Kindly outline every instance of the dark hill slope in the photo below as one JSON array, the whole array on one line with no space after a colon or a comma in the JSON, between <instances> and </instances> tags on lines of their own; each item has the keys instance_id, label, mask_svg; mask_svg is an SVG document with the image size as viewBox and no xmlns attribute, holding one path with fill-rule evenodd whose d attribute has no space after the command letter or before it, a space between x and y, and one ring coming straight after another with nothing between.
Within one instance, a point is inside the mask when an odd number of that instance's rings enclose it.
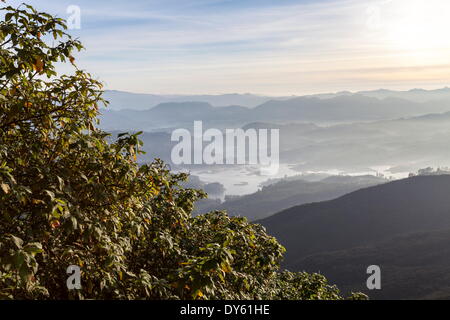
<instances>
[{"instance_id":1,"label":"dark hill slope","mask_svg":"<svg viewBox=\"0 0 450 320\"><path fill-rule=\"evenodd\" d=\"M422 176L401 180L356 191L334 200L293 207L259 222L267 228L269 233L276 237L287 249L285 267L297 266L296 261L304 258L309 255L338 250L344 250L355 247L368 245L387 240L400 235L416 232L426 232L450 227L450 175L440 176Z\"/></svg>"},{"instance_id":2,"label":"dark hill slope","mask_svg":"<svg viewBox=\"0 0 450 320\"><path fill-rule=\"evenodd\" d=\"M301 270L324 273L330 282L336 284L343 292L360 291L369 295L371 299L450 299L450 229L445 230L416 233L410 235L397 237L374 245L312 255L298 261L290 267L296 270ZM379 266L381 270L381 290L368 290L366 286L367 275L366 273L367 267L374 264Z\"/></svg>"}]
</instances>

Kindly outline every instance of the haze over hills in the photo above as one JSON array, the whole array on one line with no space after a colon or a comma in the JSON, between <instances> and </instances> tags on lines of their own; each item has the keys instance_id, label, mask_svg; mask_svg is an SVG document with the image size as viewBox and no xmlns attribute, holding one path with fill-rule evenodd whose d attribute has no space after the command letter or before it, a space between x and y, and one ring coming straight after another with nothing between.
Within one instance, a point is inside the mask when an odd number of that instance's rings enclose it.
<instances>
[{"instance_id":1,"label":"haze over hills","mask_svg":"<svg viewBox=\"0 0 450 320\"><path fill-rule=\"evenodd\" d=\"M302 97L299 95L274 97L247 93L243 94L234 93L228 94L206 95L165 95L136 93L114 90L106 90L104 96L110 103L109 108L112 110L121 110L125 109L140 110L146 110L152 108L161 103L176 102L190 102L194 101L205 102L217 107L235 105L252 108L262 104L270 100L276 100L281 101L298 97ZM382 99L387 98L399 98L415 102L446 101L450 101L450 88L446 87L439 89L432 90L418 89L413 89L405 91L399 91L383 89L354 92L346 91L334 93L326 93L310 95L306 95L303 97L314 97L322 99L327 99L339 96L347 96L360 95Z\"/></svg>"},{"instance_id":2,"label":"haze over hills","mask_svg":"<svg viewBox=\"0 0 450 320\"><path fill-rule=\"evenodd\" d=\"M167 95L147 94L135 93L113 90L107 90L104 95L105 99L110 102L109 108L113 110L131 109L134 110L146 110L156 106L157 104L172 102L190 102L194 101L205 102L217 107L232 105L237 105L252 108L273 98L271 97L252 94L239 94L235 93L229 94L207 95ZM289 97L277 97L277 99L282 100Z\"/></svg>"},{"instance_id":3,"label":"haze over hills","mask_svg":"<svg viewBox=\"0 0 450 320\"><path fill-rule=\"evenodd\" d=\"M385 120L403 117L410 117L434 113L450 112L450 102L441 101L418 103L398 98L389 98L381 99L359 95L339 96L327 99L321 99L313 97L302 97L284 100L270 100L252 109L238 106L231 106L216 108L205 102L177 102L163 103L147 110L117 110L103 109L100 118L100 126L105 129L136 130L149 131L169 127L181 127L191 125L194 120L202 120L206 126L221 128L228 126L242 126L253 121L282 123L290 122L341 123L363 121Z\"/></svg>"},{"instance_id":4,"label":"haze over hills","mask_svg":"<svg viewBox=\"0 0 450 320\"><path fill-rule=\"evenodd\" d=\"M295 271L321 272L345 291L357 290L366 292L373 298L450 298L450 286L440 285L441 281L450 281L449 271L450 223L450 176L422 176L386 183L384 178L371 176L358 182L356 178L332 177L318 181L282 180L265 186L261 191L237 197L226 197L227 201L221 203L222 192L230 193L221 183L224 176L235 175L225 167L187 166L202 186L210 185L216 195L206 201L196 203L198 213L214 210L227 210L230 215L242 215L261 223L288 249L284 266ZM181 101L162 101L142 109L102 110L101 125L116 134L123 131L145 131L141 136L147 154L140 156L139 162L147 162L158 156L171 165L171 151L176 142L170 141L172 129L192 127L194 120L202 120L205 128L280 129L280 160L300 173L336 171L346 173L364 174L381 172L394 177L402 177L428 166L450 166L450 89L445 88L438 90L420 90L400 91L380 90L356 93L344 92L338 94L292 97L280 100L269 98L250 107L236 102L220 106L200 99ZM366 267L373 264L381 266L383 290L367 292L365 285L367 277ZM247 181L256 173L245 170L236 177L236 182ZM216 180L207 179L203 182L203 173L217 170Z\"/></svg>"},{"instance_id":5,"label":"haze over hills","mask_svg":"<svg viewBox=\"0 0 450 320\"><path fill-rule=\"evenodd\" d=\"M389 98L399 98L415 102L445 101L450 101L450 88L448 87L433 90L417 89L413 89L405 91L398 91L383 89L368 91L361 91L353 93L354 92L345 91L336 93L322 94L313 95L314 97L326 99L338 96L345 96L360 95L382 99Z\"/></svg>"},{"instance_id":6,"label":"haze over hills","mask_svg":"<svg viewBox=\"0 0 450 320\"><path fill-rule=\"evenodd\" d=\"M435 167L450 166L450 112L441 114L431 114L417 117L367 122L351 123L327 126L310 123L298 123L276 124L268 122L255 122L246 124L241 128L248 129L274 128L280 130L280 162L287 164L292 164L292 168L300 172L337 171L358 174L383 172L388 175L406 176L411 172L415 172L419 169L430 166ZM159 130L153 132L145 132L140 136L144 143L143 149L148 153L139 157L141 162L150 161L157 157L171 163L171 150L178 142L171 142L171 129ZM124 124L128 122L124 116L116 119ZM122 131L130 131L125 128L118 128ZM192 123L186 123L186 127L192 126ZM115 135L121 131L112 131ZM247 179L243 177L241 181Z\"/></svg>"},{"instance_id":7,"label":"haze over hills","mask_svg":"<svg viewBox=\"0 0 450 320\"><path fill-rule=\"evenodd\" d=\"M318 170L332 168L363 170L368 167L385 166L395 167L400 166L405 169L396 171L407 171L411 172L425 166L439 166L448 165L450 138L450 118L448 113L444 113L411 118L371 122L372 123L359 123L322 127L306 132L300 133L280 127L280 137L297 137L293 139L281 138L281 159L286 162L293 163L301 163L296 167L300 170Z\"/></svg>"},{"instance_id":8,"label":"haze over hills","mask_svg":"<svg viewBox=\"0 0 450 320\"><path fill-rule=\"evenodd\" d=\"M205 102L169 102L162 103L148 110L119 110L119 111L104 109L101 111L100 122L101 127L106 129L121 130L143 130L145 131L158 130L169 128L188 127L192 126L194 121L201 120L212 126L222 127L226 125L244 124L250 117L250 109L239 106L231 106L216 108L210 104Z\"/></svg>"},{"instance_id":9,"label":"haze over hills","mask_svg":"<svg viewBox=\"0 0 450 320\"><path fill-rule=\"evenodd\" d=\"M436 176L419 176L362 189L351 193L334 200L293 207L272 216L259 222L286 247L287 251L284 266L292 270L300 270L314 268L321 271L334 282L353 288L360 279L367 279L366 269L370 264L379 265L387 274L394 269L399 276L391 274L382 280L385 287L408 288L407 279L416 279L413 285L420 292L408 290L381 290L377 297L392 298L424 297L435 294L436 286L423 286L427 281L435 284L439 283L440 270L450 270L448 259L438 259L440 254L450 245L448 236L436 232L450 228L450 198L448 194L450 187L450 174ZM411 242L404 238L400 241L395 239L410 236ZM354 268L346 268L352 263L357 261ZM426 257L434 255L434 259L428 261ZM413 267L421 265L430 266L426 268ZM363 289L365 282L356 287ZM445 295L450 298L450 290ZM419 237L418 233L426 233ZM404 260L402 265L400 257Z\"/></svg>"},{"instance_id":10,"label":"haze over hills","mask_svg":"<svg viewBox=\"0 0 450 320\"><path fill-rule=\"evenodd\" d=\"M271 100L282 101L302 97L302 95L282 96L269 96L252 94L248 93L244 94L233 93L229 94L205 95L164 95L136 93L114 90L106 90L103 97L110 102L109 107L110 110L122 110L126 109L133 110L148 110L162 103L175 102L191 102L195 101L208 103L215 107L219 107L232 105L236 105L251 108L258 106ZM399 91L383 89L355 92L345 91L334 93L325 93L310 95L304 95L303 97L313 97L321 99L327 99L342 96L350 96L359 95L381 99L390 98L399 98L413 102L420 103L434 101L450 101L450 88L447 87L433 90L417 89L413 89L405 91Z\"/></svg>"},{"instance_id":11,"label":"haze over hills","mask_svg":"<svg viewBox=\"0 0 450 320\"><path fill-rule=\"evenodd\" d=\"M450 103L444 102L436 102L418 103L398 98L386 98L380 99L357 94L349 96L339 96L327 99L319 99L315 97L303 97L295 98L283 101L277 101L273 100L265 103L255 108L257 115L252 119L259 120L300 121L331 122L368 121L419 115L429 113L449 111Z\"/></svg>"},{"instance_id":12,"label":"haze over hills","mask_svg":"<svg viewBox=\"0 0 450 320\"><path fill-rule=\"evenodd\" d=\"M255 220L262 219L282 210L294 206L306 203L330 200L361 188L387 182L387 180L379 177L371 176L334 176L328 177L319 181L309 181L303 180L301 176L297 179L285 179L267 186L263 186L261 190L255 193L238 197L233 197L218 205L213 203L208 206L204 205L197 212L203 213L215 210L226 210L231 215L245 216L250 220Z\"/></svg>"},{"instance_id":13,"label":"haze over hills","mask_svg":"<svg viewBox=\"0 0 450 320\"><path fill-rule=\"evenodd\" d=\"M227 210L230 215L242 215L263 224L287 249L284 267L296 271L321 272L345 291L357 290L366 292L373 298L450 298L450 286L439 285L442 279L450 281L448 250L450 246L450 238L446 232L450 230L450 176L422 176L386 183L384 178L371 176L359 181L355 178L333 177L317 181L281 180L264 187L261 191L237 197L227 197L223 204L219 199L225 191L221 178L230 174L225 166L215 168L217 179L203 182L203 174L210 168L186 166L204 185L211 185L213 191L220 190L212 199L197 203L197 214L211 210ZM158 156L171 165L171 151L176 142L170 141L171 131L177 128L191 128L195 120L202 120L205 128L280 129L280 160L301 173L338 171L346 173L367 174L380 172L397 177L403 177L426 166L450 166L450 109L449 88L439 90L413 90L402 92L383 90L355 93L344 92L339 94L297 97L280 100L268 99L251 108L241 105L217 106L208 101L188 101L162 102L144 110L102 110L101 125L115 132L145 130L141 137L147 154L140 156L139 162L147 162ZM381 266L383 290L367 292L365 285L367 277L366 267L373 264ZM250 181L251 171L236 177L236 181Z\"/></svg>"}]
</instances>

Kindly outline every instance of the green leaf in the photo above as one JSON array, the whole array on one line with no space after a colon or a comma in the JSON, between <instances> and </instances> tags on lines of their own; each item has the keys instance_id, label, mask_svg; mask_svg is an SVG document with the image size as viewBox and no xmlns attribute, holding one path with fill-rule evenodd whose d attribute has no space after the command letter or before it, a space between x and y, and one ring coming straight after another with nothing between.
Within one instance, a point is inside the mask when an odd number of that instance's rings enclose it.
<instances>
[{"instance_id":1,"label":"green leaf","mask_svg":"<svg viewBox=\"0 0 450 320\"><path fill-rule=\"evenodd\" d=\"M21 249L22 249L23 241L23 240L15 236L12 235L10 236L13 242L16 247L16 248Z\"/></svg>"},{"instance_id":2,"label":"green leaf","mask_svg":"<svg viewBox=\"0 0 450 320\"><path fill-rule=\"evenodd\" d=\"M26 251L26 252L34 255L38 253L42 253L43 251L42 246L40 243L34 242L35 243L30 243L23 247L23 250Z\"/></svg>"}]
</instances>

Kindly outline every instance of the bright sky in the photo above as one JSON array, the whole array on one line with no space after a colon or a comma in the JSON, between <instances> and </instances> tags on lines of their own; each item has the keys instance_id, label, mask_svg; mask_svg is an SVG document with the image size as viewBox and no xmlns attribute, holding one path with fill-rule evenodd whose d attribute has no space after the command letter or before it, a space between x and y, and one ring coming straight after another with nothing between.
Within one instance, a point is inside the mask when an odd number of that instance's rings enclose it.
<instances>
[{"instance_id":1,"label":"bright sky","mask_svg":"<svg viewBox=\"0 0 450 320\"><path fill-rule=\"evenodd\" d=\"M88 50L77 56L77 64L105 82L107 88L142 93L211 94L245 92L275 95L305 94L346 90L356 91L381 88L396 89L424 88L429 89L450 85L450 0L442 0L221 0L24 0L39 9L67 18L66 10L69 5L78 5L81 10L81 29L69 31L75 36L80 38ZM6 1L15 6L24 1Z\"/></svg>"}]
</instances>

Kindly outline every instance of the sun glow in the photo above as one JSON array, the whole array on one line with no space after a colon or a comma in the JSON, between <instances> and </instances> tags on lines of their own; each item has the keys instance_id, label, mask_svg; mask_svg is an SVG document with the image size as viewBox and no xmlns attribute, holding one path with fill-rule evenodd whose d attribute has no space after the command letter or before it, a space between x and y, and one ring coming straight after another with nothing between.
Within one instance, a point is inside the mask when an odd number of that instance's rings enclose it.
<instances>
[{"instance_id":1,"label":"sun glow","mask_svg":"<svg viewBox=\"0 0 450 320\"><path fill-rule=\"evenodd\" d=\"M450 49L450 1L446 0L394 0L389 2L389 6L392 10L386 28L388 39L396 49L409 51L418 53L431 50L444 49ZM449 52L445 51L446 55Z\"/></svg>"}]
</instances>

